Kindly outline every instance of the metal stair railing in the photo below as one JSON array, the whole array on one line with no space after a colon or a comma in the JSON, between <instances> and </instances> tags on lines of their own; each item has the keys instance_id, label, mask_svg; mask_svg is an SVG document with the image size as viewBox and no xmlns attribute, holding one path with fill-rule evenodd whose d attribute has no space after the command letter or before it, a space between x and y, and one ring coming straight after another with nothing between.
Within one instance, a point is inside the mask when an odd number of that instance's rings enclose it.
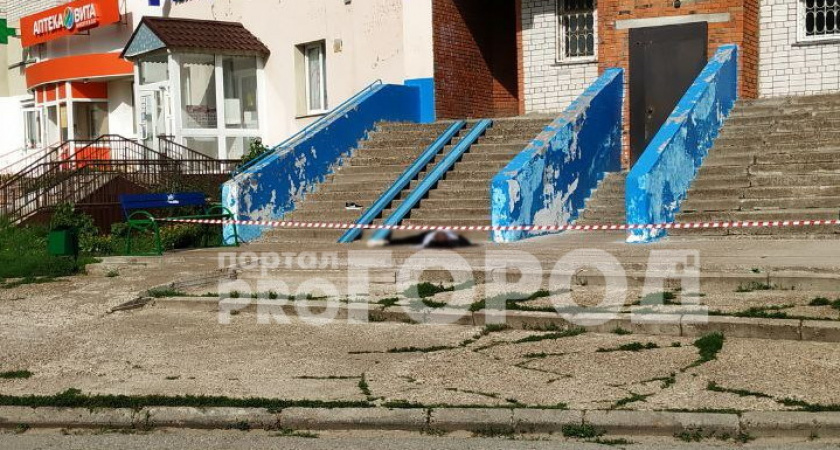
<instances>
[{"instance_id":1,"label":"metal stair railing","mask_svg":"<svg viewBox=\"0 0 840 450\"><path fill-rule=\"evenodd\" d=\"M409 213L460 159L463 155L494 123L489 119L482 119L473 126L469 131L422 180L408 195L404 201L386 218L383 224L387 226L398 226ZM371 237L371 241L381 241L386 240L390 232L386 229L380 229Z\"/></svg>"},{"instance_id":2,"label":"metal stair railing","mask_svg":"<svg viewBox=\"0 0 840 450\"><path fill-rule=\"evenodd\" d=\"M71 155L54 151L11 179L0 185L0 198L4 214L14 221L18 221L47 206L52 206L61 199L75 198L75 192L81 189L78 179L74 180L74 176L82 171L90 173L107 173L113 170L123 173L143 173L157 170L156 163L166 163L168 172L173 172L180 163L137 142L118 135L104 135L78 149Z\"/></svg>"},{"instance_id":3,"label":"metal stair railing","mask_svg":"<svg viewBox=\"0 0 840 450\"><path fill-rule=\"evenodd\" d=\"M373 222L382 212L420 173L452 140L466 125L466 121L461 120L454 123L449 127L428 147L423 152L371 206L355 223L361 225L367 225ZM360 237L363 230L358 228L354 228L346 231L339 239L338 243L351 243Z\"/></svg>"},{"instance_id":4,"label":"metal stair railing","mask_svg":"<svg viewBox=\"0 0 840 450\"><path fill-rule=\"evenodd\" d=\"M182 161L182 165L186 173L206 173L214 170L219 172L219 174L230 174L241 160L219 159L204 154L178 143L174 141L172 136L166 136L162 135L158 137L159 146L161 153L175 160Z\"/></svg>"},{"instance_id":5,"label":"metal stair railing","mask_svg":"<svg viewBox=\"0 0 840 450\"><path fill-rule=\"evenodd\" d=\"M274 154L282 155L295 148L299 143L315 134L342 116L353 106L369 95L377 91L383 84L381 80L376 80L317 120L293 135L267 152L235 169L232 173L233 178L238 175Z\"/></svg>"}]
</instances>

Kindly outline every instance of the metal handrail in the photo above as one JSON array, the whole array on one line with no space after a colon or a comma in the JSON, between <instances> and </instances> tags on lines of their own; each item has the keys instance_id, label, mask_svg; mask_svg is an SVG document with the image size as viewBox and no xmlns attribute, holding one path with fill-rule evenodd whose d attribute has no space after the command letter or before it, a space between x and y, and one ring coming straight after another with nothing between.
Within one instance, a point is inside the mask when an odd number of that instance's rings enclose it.
<instances>
[{"instance_id":1,"label":"metal handrail","mask_svg":"<svg viewBox=\"0 0 840 450\"><path fill-rule=\"evenodd\" d=\"M452 140L459 133L466 127L466 121L460 120L451 125L430 145L424 151L368 209L356 222L356 224L367 225L373 222L382 212L420 173ZM339 239L338 243L351 243L360 237L363 229L353 228L346 231Z\"/></svg>"},{"instance_id":2,"label":"metal handrail","mask_svg":"<svg viewBox=\"0 0 840 450\"><path fill-rule=\"evenodd\" d=\"M431 188L439 182L442 178L463 155L494 123L489 119L482 119L472 127L468 133L447 154L423 179L408 195L402 203L384 220L383 224L387 226L399 225L406 216L426 195ZM381 241L386 240L390 232L386 229L380 229L371 237L371 241Z\"/></svg>"},{"instance_id":3,"label":"metal handrail","mask_svg":"<svg viewBox=\"0 0 840 450\"><path fill-rule=\"evenodd\" d=\"M377 88L383 84L381 79L378 79L348 99L332 110L271 149L271 150L244 164L233 171L232 177L236 176L270 156L276 154L283 154L283 151L292 149L303 140L323 128L335 121L339 116L343 115L350 106L358 102L364 97L375 91Z\"/></svg>"}]
</instances>

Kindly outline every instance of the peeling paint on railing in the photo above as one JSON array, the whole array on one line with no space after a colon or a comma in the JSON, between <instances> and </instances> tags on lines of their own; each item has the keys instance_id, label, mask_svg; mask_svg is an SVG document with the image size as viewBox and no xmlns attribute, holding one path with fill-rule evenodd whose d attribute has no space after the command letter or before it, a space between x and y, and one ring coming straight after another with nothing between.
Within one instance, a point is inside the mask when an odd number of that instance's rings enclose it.
<instances>
[{"instance_id":1,"label":"peeling paint on railing","mask_svg":"<svg viewBox=\"0 0 840 450\"><path fill-rule=\"evenodd\" d=\"M623 71L619 69L609 69L500 172L492 180L492 225L497 226L530 225L565 225L574 220L605 173L620 170L623 82ZM517 231L500 231L494 233L493 240L497 242L512 242L534 234Z\"/></svg>"},{"instance_id":2,"label":"peeling paint on railing","mask_svg":"<svg viewBox=\"0 0 840 450\"><path fill-rule=\"evenodd\" d=\"M660 223L673 222L683 200L703 161L731 110L737 97L737 45L721 46L680 101L671 115L653 139L628 175L626 183L626 199L627 221L631 224ZM633 230L628 238L628 242L646 243L656 240L666 235L666 230Z\"/></svg>"},{"instance_id":3,"label":"peeling paint on railing","mask_svg":"<svg viewBox=\"0 0 840 450\"><path fill-rule=\"evenodd\" d=\"M419 90L415 87L396 85L382 85L356 103L344 114L306 138L286 152L274 154L247 168L222 186L223 205L233 212L238 220L271 220L280 219L295 209L296 204L308 193L314 191L321 182L349 157L368 133L374 130L378 121L419 122ZM238 229L242 241L250 241L259 237L263 231L261 227L245 226ZM225 235L232 234L226 228Z\"/></svg>"}]
</instances>

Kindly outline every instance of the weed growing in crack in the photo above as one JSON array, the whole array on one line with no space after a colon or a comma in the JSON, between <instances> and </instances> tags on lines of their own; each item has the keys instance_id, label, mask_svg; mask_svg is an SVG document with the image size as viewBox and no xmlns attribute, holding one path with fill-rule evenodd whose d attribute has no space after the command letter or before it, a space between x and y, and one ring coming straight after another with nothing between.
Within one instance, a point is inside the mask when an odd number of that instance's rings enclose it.
<instances>
[{"instance_id":1,"label":"weed growing in crack","mask_svg":"<svg viewBox=\"0 0 840 450\"><path fill-rule=\"evenodd\" d=\"M720 387L717 383L713 381L709 381L707 385L707 390L714 392L725 393L733 394L742 397L752 397L772 399L773 397L769 395L759 392L752 391L741 389L735 389Z\"/></svg>"},{"instance_id":2,"label":"weed growing in crack","mask_svg":"<svg viewBox=\"0 0 840 450\"><path fill-rule=\"evenodd\" d=\"M562 426L561 431L564 437L570 438L587 439L594 439L603 436L606 432L588 424L569 424Z\"/></svg>"},{"instance_id":3,"label":"weed growing in crack","mask_svg":"<svg viewBox=\"0 0 840 450\"><path fill-rule=\"evenodd\" d=\"M27 370L18 370L15 371L0 372L0 379L27 379L31 377L33 373Z\"/></svg>"},{"instance_id":4,"label":"weed growing in crack","mask_svg":"<svg viewBox=\"0 0 840 450\"><path fill-rule=\"evenodd\" d=\"M367 382L365 374L363 373L357 385L363 395L370 401L372 398L372 393L369 386L368 382Z\"/></svg>"},{"instance_id":5,"label":"weed growing in crack","mask_svg":"<svg viewBox=\"0 0 840 450\"><path fill-rule=\"evenodd\" d=\"M747 293L757 291L764 291L773 290L775 287L767 283L752 281L745 284L740 284L736 289L736 293Z\"/></svg>"},{"instance_id":6,"label":"weed growing in crack","mask_svg":"<svg viewBox=\"0 0 840 450\"><path fill-rule=\"evenodd\" d=\"M385 298L378 301L376 303L385 307L391 307L396 305L400 300L399 298L395 297L391 297L389 298Z\"/></svg>"},{"instance_id":7,"label":"weed growing in crack","mask_svg":"<svg viewBox=\"0 0 840 450\"><path fill-rule=\"evenodd\" d=\"M537 342L545 340L554 340L569 337L579 336L587 331L583 328L579 327L571 328L562 331L530 336L515 341L516 344L525 343Z\"/></svg>"},{"instance_id":8,"label":"weed growing in crack","mask_svg":"<svg viewBox=\"0 0 840 450\"><path fill-rule=\"evenodd\" d=\"M320 436L313 432L290 429L285 428L280 430L277 434L273 435L276 437L285 437L308 438L317 438Z\"/></svg>"},{"instance_id":9,"label":"weed growing in crack","mask_svg":"<svg viewBox=\"0 0 840 450\"><path fill-rule=\"evenodd\" d=\"M411 347L404 347L388 349L386 353L429 353L450 350L458 348L453 346L441 346L419 347L409 346Z\"/></svg>"},{"instance_id":10,"label":"weed growing in crack","mask_svg":"<svg viewBox=\"0 0 840 450\"><path fill-rule=\"evenodd\" d=\"M513 439L515 435L515 431L513 427L509 427L505 426L494 427L490 426L477 429L473 431L473 437L492 438L500 438Z\"/></svg>"},{"instance_id":11,"label":"weed growing in crack","mask_svg":"<svg viewBox=\"0 0 840 450\"><path fill-rule=\"evenodd\" d=\"M713 332L702 337L696 340L693 344L698 350L699 356L697 360L686 368L686 369L698 366L716 359L717 355L721 350L725 341L725 338L723 334L719 332Z\"/></svg>"},{"instance_id":12,"label":"weed growing in crack","mask_svg":"<svg viewBox=\"0 0 840 450\"><path fill-rule=\"evenodd\" d=\"M633 393L631 392L629 396L624 398L620 399L613 404L610 409L619 409L631 403L640 402L645 402L648 397L652 396L652 394L648 394L644 395Z\"/></svg>"},{"instance_id":13,"label":"weed growing in crack","mask_svg":"<svg viewBox=\"0 0 840 450\"><path fill-rule=\"evenodd\" d=\"M599 348L595 351L599 353L617 352L622 351L635 352L639 352L645 350L659 349L660 348L658 344L651 342L644 344L640 342L633 342L625 344L612 348Z\"/></svg>"}]
</instances>

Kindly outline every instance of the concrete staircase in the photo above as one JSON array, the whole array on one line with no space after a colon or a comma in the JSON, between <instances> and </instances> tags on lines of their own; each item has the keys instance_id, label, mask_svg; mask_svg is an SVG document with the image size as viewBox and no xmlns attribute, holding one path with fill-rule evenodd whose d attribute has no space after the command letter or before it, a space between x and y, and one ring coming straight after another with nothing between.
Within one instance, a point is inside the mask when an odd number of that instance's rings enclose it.
<instances>
[{"instance_id":1,"label":"concrete staircase","mask_svg":"<svg viewBox=\"0 0 840 450\"><path fill-rule=\"evenodd\" d=\"M739 101L702 166L677 217L677 222L716 221L760 221L837 219L840 214L840 95ZM823 227L686 230L671 230L670 235L790 235L802 237L840 237L840 227Z\"/></svg>"},{"instance_id":2,"label":"concrete staircase","mask_svg":"<svg viewBox=\"0 0 840 450\"><path fill-rule=\"evenodd\" d=\"M410 213L403 223L409 225L490 225L491 196L490 187L492 178L502 169L538 135L552 121L551 117L539 115L494 120L493 126L480 138L470 148L428 195ZM489 239L489 233L463 233L476 242ZM397 199L384 213L382 217L387 217L402 201ZM459 139L457 139L439 155L435 162L439 161ZM408 187L412 190L424 177L424 173Z\"/></svg>"},{"instance_id":3,"label":"concrete staircase","mask_svg":"<svg viewBox=\"0 0 840 450\"><path fill-rule=\"evenodd\" d=\"M288 220L308 221L354 222L452 122L439 122L434 124L381 123L350 158L313 193L309 194L296 210L287 216ZM490 183L493 176L500 170L551 122L552 118L545 116L529 116L517 118L496 120L491 128L473 145L429 194L402 223L417 225L482 225L490 223ZM294 230L284 229L265 232L262 242L337 241L344 231L308 229ZM448 152L461 139L458 135L430 163L409 186L373 223L380 223L400 205L403 199ZM345 211L345 202L355 202L363 206L363 210ZM474 239L488 239L487 233L469 235ZM474 124L469 122L461 136Z\"/></svg>"},{"instance_id":4,"label":"concrete staircase","mask_svg":"<svg viewBox=\"0 0 840 450\"><path fill-rule=\"evenodd\" d=\"M580 225L587 225L622 224L626 222L625 184L627 176L627 172L608 173L594 191L587 202L585 208L581 213L575 224Z\"/></svg>"},{"instance_id":5,"label":"concrete staircase","mask_svg":"<svg viewBox=\"0 0 840 450\"><path fill-rule=\"evenodd\" d=\"M285 216L286 220L313 222L355 222L426 148L453 123L441 121L433 124L380 123L377 127L350 157L312 193L308 194L295 211ZM260 240L266 242L294 242L309 241L336 242L344 231L319 229L273 229L266 232ZM354 202L362 206L362 210L347 210L344 205L348 202Z\"/></svg>"}]
</instances>

